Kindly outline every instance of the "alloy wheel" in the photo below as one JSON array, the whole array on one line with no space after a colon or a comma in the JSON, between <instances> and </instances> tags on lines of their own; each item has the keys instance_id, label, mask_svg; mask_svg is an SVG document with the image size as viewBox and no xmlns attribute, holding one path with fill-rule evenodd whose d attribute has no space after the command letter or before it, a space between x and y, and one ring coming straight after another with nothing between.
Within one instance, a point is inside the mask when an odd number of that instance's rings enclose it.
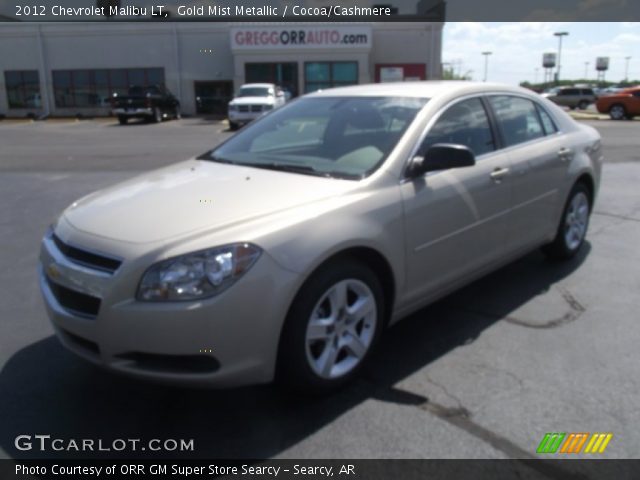
<instances>
[{"instance_id":1,"label":"alloy wheel","mask_svg":"<svg viewBox=\"0 0 640 480\"><path fill-rule=\"evenodd\" d=\"M584 192L578 192L572 199L566 214L564 236L567 248L571 250L575 250L581 245L586 233L589 215L589 201Z\"/></svg>"},{"instance_id":2,"label":"alloy wheel","mask_svg":"<svg viewBox=\"0 0 640 480\"><path fill-rule=\"evenodd\" d=\"M320 298L313 309L307 325L305 340L306 354L309 365L315 374L324 379L336 379L347 374L359 365L371 347L375 334L378 315L375 297L370 288L362 281L355 279L345 279L331 286Z\"/></svg>"},{"instance_id":3,"label":"alloy wheel","mask_svg":"<svg viewBox=\"0 0 640 480\"><path fill-rule=\"evenodd\" d=\"M610 115L612 119L616 120L620 120L625 117L626 113L624 107L620 105L614 105L610 110Z\"/></svg>"}]
</instances>

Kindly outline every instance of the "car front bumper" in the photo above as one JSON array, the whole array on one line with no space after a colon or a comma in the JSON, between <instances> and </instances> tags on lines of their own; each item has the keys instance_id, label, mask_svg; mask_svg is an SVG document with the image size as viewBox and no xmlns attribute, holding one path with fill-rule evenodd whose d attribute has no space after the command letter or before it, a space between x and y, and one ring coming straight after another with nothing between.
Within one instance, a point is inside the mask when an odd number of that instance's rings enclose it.
<instances>
[{"instance_id":1,"label":"car front bumper","mask_svg":"<svg viewBox=\"0 0 640 480\"><path fill-rule=\"evenodd\" d=\"M280 332L289 305L300 280L299 276L282 268L264 252L254 266L230 288L215 297L198 301L170 302L142 302L135 300L135 291L131 291L127 298L119 298L122 289L118 286L126 272L125 263L112 275L93 271L68 259L48 234L43 240L40 257L39 276L41 290L49 317L62 344L70 350L90 362L127 375L178 385L227 387L270 382L274 376ZM69 307L69 296L90 295L101 300L96 316L83 314Z\"/></svg>"},{"instance_id":2,"label":"car front bumper","mask_svg":"<svg viewBox=\"0 0 640 480\"><path fill-rule=\"evenodd\" d=\"M233 123L240 124L246 124L256 119L266 112L248 112L228 111L228 120Z\"/></svg>"},{"instance_id":3,"label":"car front bumper","mask_svg":"<svg viewBox=\"0 0 640 480\"><path fill-rule=\"evenodd\" d=\"M117 116L128 116L135 117L148 116L152 116L154 112L152 108L117 108L113 110L113 114Z\"/></svg>"}]
</instances>

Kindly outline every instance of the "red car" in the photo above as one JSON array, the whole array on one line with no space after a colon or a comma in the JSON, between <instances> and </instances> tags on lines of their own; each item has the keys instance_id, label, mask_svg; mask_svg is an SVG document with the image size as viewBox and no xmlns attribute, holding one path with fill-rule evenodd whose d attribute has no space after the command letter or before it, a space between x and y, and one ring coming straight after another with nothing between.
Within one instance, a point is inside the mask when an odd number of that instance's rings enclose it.
<instances>
[{"instance_id":1,"label":"red car","mask_svg":"<svg viewBox=\"0 0 640 480\"><path fill-rule=\"evenodd\" d=\"M631 119L635 116L640 114L640 86L626 89L614 94L600 97L596 103L597 110L601 113L608 113L613 120Z\"/></svg>"}]
</instances>

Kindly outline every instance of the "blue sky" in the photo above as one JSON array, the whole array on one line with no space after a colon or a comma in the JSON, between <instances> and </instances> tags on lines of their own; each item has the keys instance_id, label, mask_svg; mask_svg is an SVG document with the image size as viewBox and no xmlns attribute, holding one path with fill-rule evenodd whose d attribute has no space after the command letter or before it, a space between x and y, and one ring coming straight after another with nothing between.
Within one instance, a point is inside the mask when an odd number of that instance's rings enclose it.
<instances>
[{"instance_id":1,"label":"blue sky","mask_svg":"<svg viewBox=\"0 0 640 480\"><path fill-rule=\"evenodd\" d=\"M596 78L595 59L600 56L610 57L610 68L605 77L616 82L624 78L626 56L632 57L629 63L629 78L640 79L640 23L634 22L509 22L492 23L484 22L450 22L445 25L444 36L443 62L453 62L462 73L470 71L474 80L482 80L484 72L484 58L480 52L492 51L489 61L488 81L516 84L524 80L535 81L535 69L539 68L537 76L539 81L543 79L542 54L546 52L557 53L558 39L552 33L559 31L569 31L569 36L563 38L561 78L583 78L585 71L585 62L589 62L588 71L590 78Z\"/></svg>"}]
</instances>

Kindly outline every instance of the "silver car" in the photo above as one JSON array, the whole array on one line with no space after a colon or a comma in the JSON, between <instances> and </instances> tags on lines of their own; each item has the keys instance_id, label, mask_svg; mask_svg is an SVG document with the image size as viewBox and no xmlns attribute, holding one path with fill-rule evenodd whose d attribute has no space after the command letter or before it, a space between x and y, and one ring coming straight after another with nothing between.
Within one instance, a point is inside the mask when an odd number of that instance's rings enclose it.
<instances>
[{"instance_id":1,"label":"silver car","mask_svg":"<svg viewBox=\"0 0 640 480\"><path fill-rule=\"evenodd\" d=\"M43 239L39 272L42 293L56 333L65 347L93 363L137 377L174 383L226 387L280 380L298 388L322 393L343 385L361 370L386 327L435 300L540 246L551 258L570 259L583 245L600 178L602 155L599 135L593 128L577 123L552 103L522 88L464 82L420 82L344 87L307 95L271 112L209 152L89 195L68 206Z\"/></svg>"}]
</instances>

